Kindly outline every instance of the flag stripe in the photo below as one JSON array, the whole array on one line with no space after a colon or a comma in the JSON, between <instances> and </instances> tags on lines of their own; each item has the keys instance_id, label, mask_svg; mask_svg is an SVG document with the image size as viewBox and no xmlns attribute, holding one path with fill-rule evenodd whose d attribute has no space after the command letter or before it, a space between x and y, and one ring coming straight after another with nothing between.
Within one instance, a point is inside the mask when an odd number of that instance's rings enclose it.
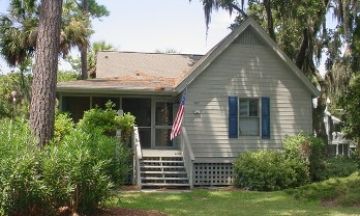
<instances>
[{"instance_id":1,"label":"flag stripe","mask_svg":"<svg viewBox=\"0 0 360 216\"><path fill-rule=\"evenodd\" d=\"M181 133L181 127L184 116L185 106L185 97L186 91L185 91L182 96L180 103L175 119L173 123L171 132L170 137L171 141L172 140Z\"/></svg>"}]
</instances>

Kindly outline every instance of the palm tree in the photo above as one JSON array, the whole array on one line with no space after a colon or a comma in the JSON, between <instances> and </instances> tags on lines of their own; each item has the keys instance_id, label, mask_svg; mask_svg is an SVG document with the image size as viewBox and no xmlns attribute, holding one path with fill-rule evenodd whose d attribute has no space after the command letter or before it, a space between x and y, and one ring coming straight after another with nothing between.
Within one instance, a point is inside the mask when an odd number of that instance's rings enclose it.
<instances>
[{"instance_id":1,"label":"palm tree","mask_svg":"<svg viewBox=\"0 0 360 216\"><path fill-rule=\"evenodd\" d=\"M208 29L211 21L211 16L213 11L222 8L229 11L229 12L231 15L234 10L238 12L240 16L245 17L247 16L243 10L244 8L244 0L241 0L241 5L235 0L200 0L202 1L205 19L206 28ZM190 0L189 0L190 2L192 1Z\"/></svg>"},{"instance_id":2,"label":"palm tree","mask_svg":"<svg viewBox=\"0 0 360 216\"><path fill-rule=\"evenodd\" d=\"M38 5L37 6L34 0L27 0L23 1L17 0L13 0L10 2L9 15L7 16L0 16L0 53L10 65L14 66L20 63L25 61L28 56L32 56L36 42L37 33L38 17L36 13Z\"/></svg>"},{"instance_id":3,"label":"palm tree","mask_svg":"<svg viewBox=\"0 0 360 216\"><path fill-rule=\"evenodd\" d=\"M109 15L109 11L102 5L96 4L98 3L94 0L79 0L81 1L76 3L81 11L81 13L89 27L90 27L90 17L94 18L98 18ZM88 50L88 43L85 43L80 46L79 47L81 55L81 75L82 79L87 79L89 70L88 65L88 56L87 58ZM87 36L86 40L88 41L89 38Z\"/></svg>"},{"instance_id":4,"label":"palm tree","mask_svg":"<svg viewBox=\"0 0 360 216\"><path fill-rule=\"evenodd\" d=\"M9 10L11 12L7 15L0 16L0 53L5 59L10 66L17 66L23 62L28 58L32 58L35 51L37 36L38 36L39 14L39 6L36 0L11 0ZM87 39L91 33L91 30L87 27L89 26L86 20L76 11L77 7L73 0L66 0L64 3L61 29L60 44L60 48L59 52L64 56L66 56L74 45L79 47L87 43Z\"/></svg>"}]
</instances>

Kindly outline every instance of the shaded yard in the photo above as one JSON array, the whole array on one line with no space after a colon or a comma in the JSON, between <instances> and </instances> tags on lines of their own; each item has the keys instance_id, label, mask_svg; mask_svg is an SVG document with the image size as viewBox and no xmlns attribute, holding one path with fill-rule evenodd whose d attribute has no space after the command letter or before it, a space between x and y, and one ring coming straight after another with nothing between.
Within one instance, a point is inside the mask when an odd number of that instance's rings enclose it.
<instances>
[{"instance_id":1,"label":"shaded yard","mask_svg":"<svg viewBox=\"0 0 360 216\"><path fill-rule=\"evenodd\" d=\"M225 190L202 190L198 189L191 192L158 192L154 193L134 192L124 192L108 200L105 204L108 207L114 207L149 210L156 210L171 215L202 215L206 216L215 215L227 216L236 215L301 215L360 215L360 208L324 207L318 202L309 202L297 200L284 192L252 192L236 190L231 191Z\"/></svg>"}]
</instances>

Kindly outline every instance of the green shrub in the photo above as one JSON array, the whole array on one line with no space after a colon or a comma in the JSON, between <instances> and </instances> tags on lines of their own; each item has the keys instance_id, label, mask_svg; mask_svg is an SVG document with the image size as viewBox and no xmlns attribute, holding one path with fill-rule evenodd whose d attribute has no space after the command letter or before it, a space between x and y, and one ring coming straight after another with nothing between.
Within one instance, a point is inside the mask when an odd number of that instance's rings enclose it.
<instances>
[{"instance_id":1,"label":"green shrub","mask_svg":"<svg viewBox=\"0 0 360 216\"><path fill-rule=\"evenodd\" d=\"M88 150L92 157L99 161L107 161L105 168L106 173L110 176L112 180L116 185L120 185L124 183L128 176L130 170L129 166L131 161L130 156L130 150L116 139L116 138L111 136L107 136L103 134L98 130L96 130L91 134L86 133L80 129L72 130L74 131L64 138L64 142L72 142L85 146Z\"/></svg>"},{"instance_id":2,"label":"green shrub","mask_svg":"<svg viewBox=\"0 0 360 216\"><path fill-rule=\"evenodd\" d=\"M89 135L86 142L92 154L96 157L103 160L110 160L106 168L107 172L111 177L111 178L116 185L120 185L126 182L129 176L131 168L131 153L126 144L130 139L135 120L135 117L128 113L121 116L118 115L116 111L112 109L113 105L110 103L106 103L106 109L95 108L85 112L83 119L80 120L76 127L80 130ZM117 129L121 129L122 133L121 140L116 139L114 135Z\"/></svg>"},{"instance_id":3,"label":"green shrub","mask_svg":"<svg viewBox=\"0 0 360 216\"><path fill-rule=\"evenodd\" d=\"M49 194L48 188L42 180L40 173L40 163L39 165L40 152L36 146L25 121L3 119L0 123L0 183L1 187L0 194L0 215L41 215L50 210L47 207L46 201Z\"/></svg>"},{"instance_id":4,"label":"green shrub","mask_svg":"<svg viewBox=\"0 0 360 216\"><path fill-rule=\"evenodd\" d=\"M63 142L59 145L55 145L53 144L46 147L42 163L44 180L51 190L52 195L51 200L54 206L69 206L70 208L80 212L90 212L97 207L100 201L107 197L112 186L110 178L107 174L106 169L108 161L106 160L102 160L92 154L87 144L87 135L77 130L75 130L64 138Z\"/></svg>"},{"instance_id":5,"label":"green shrub","mask_svg":"<svg viewBox=\"0 0 360 216\"><path fill-rule=\"evenodd\" d=\"M353 158L349 158L340 156L338 157L331 158L326 160L325 165L325 177L326 179L334 177L345 177L350 175L359 169L356 162Z\"/></svg>"},{"instance_id":6,"label":"green shrub","mask_svg":"<svg viewBox=\"0 0 360 216\"><path fill-rule=\"evenodd\" d=\"M133 128L135 124L135 116L129 113L125 113L121 116L116 116L116 118L119 123L120 128L122 132L122 142L126 144L130 142L130 139L132 135Z\"/></svg>"},{"instance_id":7,"label":"green shrub","mask_svg":"<svg viewBox=\"0 0 360 216\"><path fill-rule=\"evenodd\" d=\"M95 130L108 135L114 136L117 129L122 129L122 136L126 138L130 137L133 127L135 123L135 117L129 113L126 113L120 116L117 114L116 110L113 109L114 105L110 101L106 103L106 108L102 109L97 107L89 110L85 112L83 117L78 123L77 127L82 130L86 132L91 134Z\"/></svg>"},{"instance_id":8,"label":"green shrub","mask_svg":"<svg viewBox=\"0 0 360 216\"><path fill-rule=\"evenodd\" d=\"M113 108L112 110L113 104L111 103L107 103L106 105L106 109L96 108L91 109L85 112L82 119L79 121L77 127L85 132L90 134L94 132L95 131L99 131L100 133L104 133L104 134L113 136L115 135L115 131L120 128L120 124L117 115L118 117L117 113Z\"/></svg>"},{"instance_id":9,"label":"green shrub","mask_svg":"<svg viewBox=\"0 0 360 216\"><path fill-rule=\"evenodd\" d=\"M296 198L300 199L315 200L319 200L325 202L330 201L332 205L353 206L360 206L360 176L358 172L356 172L351 175L347 177L343 177L331 178L327 180L306 185L295 189L291 189L287 190L288 193L293 195Z\"/></svg>"},{"instance_id":10,"label":"green shrub","mask_svg":"<svg viewBox=\"0 0 360 216\"><path fill-rule=\"evenodd\" d=\"M65 135L67 135L73 130L75 125L69 114L65 113L57 113L55 118L54 133L53 141L57 143L58 143L63 139Z\"/></svg>"},{"instance_id":11,"label":"green shrub","mask_svg":"<svg viewBox=\"0 0 360 216\"><path fill-rule=\"evenodd\" d=\"M4 100L0 98L0 118L8 117L12 116L10 114L9 103L5 102Z\"/></svg>"},{"instance_id":12,"label":"green shrub","mask_svg":"<svg viewBox=\"0 0 360 216\"><path fill-rule=\"evenodd\" d=\"M112 150L103 147L107 145L115 145L115 138L111 138L101 134L92 135L88 134L83 131L74 129L64 136L60 143L52 143L41 149L36 146L25 121L21 121L1 120L0 126L0 215L55 215L60 207L66 206L80 213L85 213L90 212L98 206L99 202L107 197L112 187L111 175L116 175L112 173L112 158L106 158L110 153L104 153L105 150L109 152Z\"/></svg>"},{"instance_id":13,"label":"green shrub","mask_svg":"<svg viewBox=\"0 0 360 216\"><path fill-rule=\"evenodd\" d=\"M308 172L306 163L292 159L286 158L282 152L272 151L258 151L256 152L247 152L240 154L235 163L236 186L253 190L268 191L284 189L285 188L298 186L308 182Z\"/></svg>"},{"instance_id":14,"label":"green shrub","mask_svg":"<svg viewBox=\"0 0 360 216\"><path fill-rule=\"evenodd\" d=\"M312 181L317 181L325 179L326 176L325 171L325 145L320 138L317 138L313 136L301 133L294 136L289 136L284 139L283 143L283 147L288 158L297 158L301 160L305 160L309 162L310 177Z\"/></svg>"}]
</instances>

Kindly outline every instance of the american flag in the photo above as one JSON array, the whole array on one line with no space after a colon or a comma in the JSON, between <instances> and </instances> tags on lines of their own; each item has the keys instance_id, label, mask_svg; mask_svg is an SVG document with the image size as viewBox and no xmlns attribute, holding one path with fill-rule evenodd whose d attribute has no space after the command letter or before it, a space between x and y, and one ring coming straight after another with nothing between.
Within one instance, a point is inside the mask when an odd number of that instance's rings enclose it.
<instances>
[{"instance_id":1,"label":"american flag","mask_svg":"<svg viewBox=\"0 0 360 216\"><path fill-rule=\"evenodd\" d=\"M171 132L170 136L170 140L172 140L176 137L181 133L181 127L184 115L185 108L186 90L185 90L182 95L178 110L177 114L176 115L175 119L173 123Z\"/></svg>"}]
</instances>

